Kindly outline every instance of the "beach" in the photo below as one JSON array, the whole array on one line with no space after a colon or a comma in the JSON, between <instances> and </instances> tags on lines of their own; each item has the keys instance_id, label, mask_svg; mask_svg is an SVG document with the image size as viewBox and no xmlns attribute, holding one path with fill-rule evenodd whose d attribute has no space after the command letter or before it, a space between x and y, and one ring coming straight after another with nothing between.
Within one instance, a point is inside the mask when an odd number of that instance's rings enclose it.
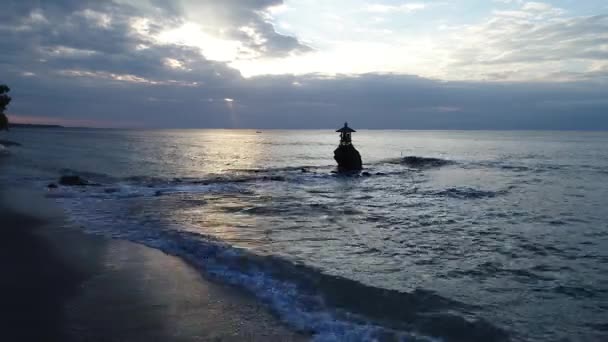
<instances>
[{"instance_id":1,"label":"beach","mask_svg":"<svg viewBox=\"0 0 608 342\"><path fill-rule=\"evenodd\" d=\"M5 275L0 283L3 307L0 313L0 339L5 341L304 341L307 337L289 330L252 297L234 288L204 279L201 274L181 260L145 246L126 241L94 236L63 227L63 213L42 196L44 190L4 189L0 191L0 215L1 219L0 262Z\"/></svg>"}]
</instances>

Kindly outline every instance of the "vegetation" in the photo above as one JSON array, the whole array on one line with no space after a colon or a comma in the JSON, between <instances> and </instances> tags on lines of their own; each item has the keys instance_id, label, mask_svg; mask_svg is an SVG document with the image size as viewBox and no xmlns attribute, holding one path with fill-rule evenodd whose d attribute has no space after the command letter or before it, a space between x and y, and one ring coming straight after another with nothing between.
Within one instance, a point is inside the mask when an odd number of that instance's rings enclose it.
<instances>
[{"instance_id":1,"label":"vegetation","mask_svg":"<svg viewBox=\"0 0 608 342\"><path fill-rule=\"evenodd\" d=\"M4 85L0 85L0 130L8 130L9 128L9 124L8 119L5 113L4 112L9 103L11 102L11 97L7 94L10 90L9 86Z\"/></svg>"}]
</instances>

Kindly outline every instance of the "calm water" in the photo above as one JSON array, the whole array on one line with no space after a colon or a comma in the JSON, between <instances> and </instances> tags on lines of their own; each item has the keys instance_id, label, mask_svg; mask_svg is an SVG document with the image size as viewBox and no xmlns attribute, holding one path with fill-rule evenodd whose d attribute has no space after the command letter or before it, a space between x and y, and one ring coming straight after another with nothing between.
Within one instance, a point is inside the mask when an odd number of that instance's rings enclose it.
<instances>
[{"instance_id":1,"label":"calm water","mask_svg":"<svg viewBox=\"0 0 608 342\"><path fill-rule=\"evenodd\" d=\"M494 341L508 340L543 341L603 341L608 337L608 133L544 132L361 131L353 135L354 145L360 150L369 176L344 177L334 174L333 150L339 138L331 131L233 131L227 130L145 131L75 130L16 130L7 137L25 144L3 159L5 170L1 181L43 187L63 174L77 174L102 185L98 187L56 189L47 193L68 211L72 224L86 231L136 241L185 258L208 276L237 285L255 294L293 328L314 332L316 340L399 340Z\"/></svg>"}]
</instances>

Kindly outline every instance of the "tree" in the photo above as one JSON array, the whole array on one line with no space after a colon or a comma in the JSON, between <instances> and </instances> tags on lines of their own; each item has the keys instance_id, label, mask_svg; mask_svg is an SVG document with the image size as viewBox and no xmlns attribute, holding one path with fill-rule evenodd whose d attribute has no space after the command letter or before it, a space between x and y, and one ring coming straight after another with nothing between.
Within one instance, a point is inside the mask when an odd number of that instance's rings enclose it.
<instances>
[{"instance_id":1,"label":"tree","mask_svg":"<svg viewBox=\"0 0 608 342\"><path fill-rule=\"evenodd\" d=\"M0 130L7 130L7 132L9 128L9 124L8 119L4 112L6 108L11 101L11 97L7 93L11 90L8 86L0 84Z\"/></svg>"}]
</instances>

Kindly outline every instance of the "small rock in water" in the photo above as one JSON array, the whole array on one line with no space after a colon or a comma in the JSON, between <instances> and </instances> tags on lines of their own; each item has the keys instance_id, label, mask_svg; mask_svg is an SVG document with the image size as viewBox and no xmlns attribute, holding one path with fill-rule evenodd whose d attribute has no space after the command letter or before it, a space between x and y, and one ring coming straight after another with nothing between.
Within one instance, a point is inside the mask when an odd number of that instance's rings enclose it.
<instances>
[{"instance_id":1,"label":"small rock in water","mask_svg":"<svg viewBox=\"0 0 608 342\"><path fill-rule=\"evenodd\" d=\"M384 176L387 174L382 172L378 172L374 175L380 176Z\"/></svg>"},{"instance_id":2,"label":"small rock in water","mask_svg":"<svg viewBox=\"0 0 608 342\"><path fill-rule=\"evenodd\" d=\"M270 179L272 181L285 181L285 177L281 176L271 176Z\"/></svg>"},{"instance_id":3,"label":"small rock in water","mask_svg":"<svg viewBox=\"0 0 608 342\"><path fill-rule=\"evenodd\" d=\"M301 171L302 173L306 173L309 171L305 168L302 168Z\"/></svg>"},{"instance_id":4,"label":"small rock in water","mask_svg":"<svg viewBox=\"0 0 608 342\"><path fill-rule=\"evenodd\" d=\"M47 185L47 188L51 189L55 189L58 188L58 185L54 183L51 183Z\"/></svg>"},{"instance_id":5,"label":"small rock in water","mask_svg":"<svg viewBox=\"0 0 608 342\"><path fill-rule=\"evenodd\" d=\"M430 158L414 156L407 156L402 158L401 163L413 168L424 168L439 167L451 164L452 162L447 160L436 158Z\"/></svg>"},{"instance_id":6,"label":"small rock in water","mask_svg":"<svg viewBox=\"0 0 608 342\"><path fill-rule=\"evenodd\" d=\"M361 175L365 177L369 177L372 175L368 172L362 172L362 174Z\"/></svg>"},{"instance_id":7,"label":"small rock in water","mask_svg":"<svg viewBox=\"0 0 608 342\"><path fill-rule=\"evenodd\" d=\"M59 184L67 186L82 186L91 185L90 183L78 176L62 176L59 180Z\"/></svg>"},{"instance_id":8,"label":"small rock in water","mask_svg":"<svg viewBox=\"0 0 608 342\"><path fill-rule=\"evenodd\" d=\"M154 196L158 197L163 195L163 192L159 190L155 192Z\"/></svg>"}]
</instances>

